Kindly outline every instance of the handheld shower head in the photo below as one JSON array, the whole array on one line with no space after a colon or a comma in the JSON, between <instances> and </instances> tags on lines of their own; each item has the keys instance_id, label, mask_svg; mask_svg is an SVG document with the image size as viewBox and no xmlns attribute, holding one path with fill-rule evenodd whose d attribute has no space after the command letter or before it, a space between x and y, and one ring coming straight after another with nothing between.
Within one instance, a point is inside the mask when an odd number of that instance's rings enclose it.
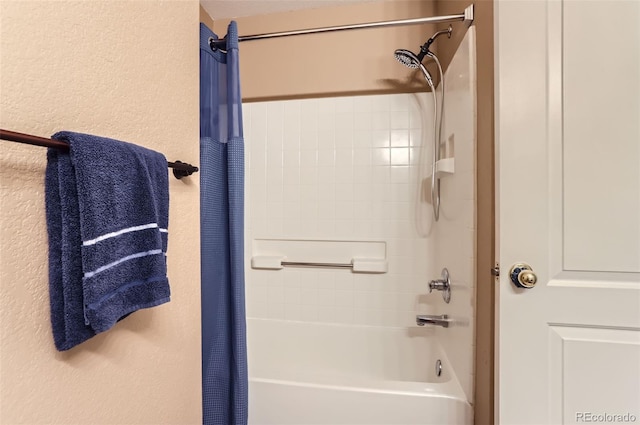
<instances>
[{"instance_id":1,"label":"handheld shower head","mask_svg":"<svg viewBox=\"0 0 640 425\"><path fill-rule=\"evenodd\" d=\"M421 67L421 64L425 56L431 57L434 55L429 50L430 45L441 35L447 34L450 39L452 31L452 27L451 25L446 29L437 32L420 47L420 52L417 54L405 49L399 49L395 50L395 57L399 62L408 67L414 69Z\"/></svg>"},{"instance_id":2,"label":"handheld shower head","mask_svg":"<svg viewBox=\"0 0 640 425\"><path fill-rule=\"evenodd\" d=\"M434 142L433 144L434 150L431 177L431 201L433 209L435 222L439 220L440 200L440 181L436 174L436 161L440 159L440 143L442 131L442 120L444 109L444 77L441 65L436 55L429 51L429 47L440 35L447 34L450 39L452 31L452 25L445 29L437 32L420 47L420 52L417 54L405 49L397 49L394 54L396 59L405 66L412 69L420 68L425 78L433 93L434 107ZM426 56L435 61L439 71L441 91L440 113L438 115L438 105L437 94L433 80L422 61Z\"/></svg>"},{"instance_id":3,"label":"handheld shower head","mask_svg":"<svg viewBox=\"0 0 640 425\"><path fill-rule=\"evenodd\" d=\"M395 52L395 57L398 61L404 65L409 68L414 69L418 68L421 61L418 58L414 53L408 50L404 49L396 49Z\"/></svg>"},{"instance_id":4,"label":"handheld shower head","mask_svg":"<svg viewBox=\"0 0 640 425\"><path fill-rule=\"evenodd\" d=\"M430 74L422 63L422 57L424 57L424 54L415 55L414 53L408 50L404 49L397 49L395 52L395 57L398 61L404 65L409 68L414 69L420 68L426 80L430 87L434 87L432 78Z\"/></svg>"}]
</instances>

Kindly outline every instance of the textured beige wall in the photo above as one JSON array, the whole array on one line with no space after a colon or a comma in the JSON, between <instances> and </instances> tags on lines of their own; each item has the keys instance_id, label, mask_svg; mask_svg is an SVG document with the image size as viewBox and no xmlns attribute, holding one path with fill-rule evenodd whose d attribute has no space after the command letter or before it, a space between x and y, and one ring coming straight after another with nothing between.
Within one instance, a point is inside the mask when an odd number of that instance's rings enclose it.
<instances>
[{"instance_id":1,"label":"textured beige wall","mask_svg":"<svg viewBox=\"0 0 640 425\"><path fill-rule=\"evenodd\" d=\"M200 22L206 24L211 30L214 26L214 22L210 15L207 12L202 6L200 6L199 11Z\"/></svg>"},{"instance_id":2,"label":"textured beige wall","mask_svg":"<svg viewBox=\"0 0 640 425\"><path fill-rule=\"evenodd\" d=\"M170 178L169 275L172 292L171 303L135 313L110 330L67 352L59 353L54 348L49 317L47 266L47 243L44 206L44 175L46 150L0 140L0 424L201 424L199 244L199 188L197 176L181 181ZM62 128L127 140L162 152L169 158L198 164L198 1L14 1L1 0L0 7L0 127L47 137Z\"/></svg>"},{"instance_id":3,"label":"textured beige wall","mask_svg":"<svg viewBox=\"0 0 640 425\"><path fill-rule=\"evenodd\" d=\"M388 93L426 91L427 87L421 74L399 64L393 57L394 49L403 48L415 51L434 31L432 24L384 28L366 29L243 42L241 46L241 78L243 99L248 100L375 93ZM388 0L379 2L329 7L241 18L237 19L240 35L303 29L330 26L435 16L435 5L434 1ZM225 35L229 19L215 20L214 31L221 37Z\"/></svg>"}]
</instances>

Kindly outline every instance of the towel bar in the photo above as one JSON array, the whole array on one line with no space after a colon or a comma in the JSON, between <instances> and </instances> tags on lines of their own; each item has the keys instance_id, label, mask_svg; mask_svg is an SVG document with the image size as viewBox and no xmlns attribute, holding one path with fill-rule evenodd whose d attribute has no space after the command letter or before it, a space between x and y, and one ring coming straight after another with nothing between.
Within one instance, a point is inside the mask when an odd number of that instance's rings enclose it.
<instances>
[{"instance_id":1,"label":"towel bar","mask_svg":"<svg viewBox=\"0 0 640 425\"><path fill-rule=\"evenodd\" d=\"M286 257L276 256L253 256L251 260L251 266L255 269L279 270L285 267L325 268L350 269L355 273L387 273L388 265L386 259L370 258L353 258L350 263L311 262L303 261L287 261Z\"/></svg>"},{"instance_id":2,"label":"towel bar","mask_svg":"<svg viewBox=\"0 0 640 425\"><path fill-rule=\"evenodd\" d=\"M0 139L21 143L34 145L38 146L55 148L63 150L69 150L69 145L63 141L45 138L37 136L0 129ZM168 167L173 169L174 176L178 179L188 176L198 171L198 168L190 164L179 161L168 162Z\"/></svg>"}]
</instances>

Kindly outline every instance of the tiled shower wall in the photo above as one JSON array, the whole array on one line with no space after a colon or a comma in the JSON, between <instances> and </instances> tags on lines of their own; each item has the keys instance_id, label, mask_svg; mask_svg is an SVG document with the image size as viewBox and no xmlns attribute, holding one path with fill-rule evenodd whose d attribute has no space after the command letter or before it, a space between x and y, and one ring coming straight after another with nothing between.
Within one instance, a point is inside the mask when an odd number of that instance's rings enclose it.
<instances>
[{"instance_id":1,"label":"tiled shower wall","mask_svg":"<svg viewBox=\"0 0 640 425\"><path fill-rule=\"evenodd\" d=\"M422 238L415 231L414 210L423 121L431 117L433 108L427 95L396 95L344 97L252 103L244 105L244 122L247 156L247 258L259 254L252 252L251 246L254 239L369 240L386 242L389 272L385 274L359 274L344 270L298 269L288 268L278 271L253 270L247 267L247 312L250 317L379 326L407 326L415 324L415 313L429 311L427 280L430 276L430 261L434 256L428 239Z\"/></svg>"},{"instance_id":2,"label":"tiled shower wall","mask_svg":"<svg viewBox=\"0 0 640 425\"><path fill-rule=\"evenodd\" d=\"M418 176L429 187L433 126L433 107L431 94L407 94L292 100L245 104L243 109L246 147L246 201L247 316L257 318L404 328L415 326L415 314L447 314L454 320L449 328L433 328L469 400L473 399L473 364L475 283L475 29L470 28L447 72L443 157L455 157L455 174L441 177L442 205L439 223L433 224L428 192L418 197ZM385 241L389 270L386 274L360 274L345 270L287 268L275 271L251 269L249 258L266 253L253 252L253 242L261 239L368 241ZM448 267L452 280L452 301L445 305L439 292L428 294L428 281L439 277L443 267Z\"/></svg>"},{"instance_id":3,"label":"tiled shower wall","mask_svg":"<svg viewBox=\"0 0 640 425\"><path fill-rule=\"evenodd\" d=\"M418 103L424 103L423 108L432 108L429 96L404 94L278 101L245 104L243 112L247 155L247 229L246 234L247 258L259 254L250 251L253 239L369 240L386 241L389 272L385 274L359 274L344 270L301 269L287 268L277 271L247 269L247 314L251 317L378 326L406 326L415 324L415 312L429 310L425 298L418 296L427 292L427 280L432 269L429 262L434 256L427 239L420 237L415 230L414 213L423 114Z\"/></svg>"}]
</instances>

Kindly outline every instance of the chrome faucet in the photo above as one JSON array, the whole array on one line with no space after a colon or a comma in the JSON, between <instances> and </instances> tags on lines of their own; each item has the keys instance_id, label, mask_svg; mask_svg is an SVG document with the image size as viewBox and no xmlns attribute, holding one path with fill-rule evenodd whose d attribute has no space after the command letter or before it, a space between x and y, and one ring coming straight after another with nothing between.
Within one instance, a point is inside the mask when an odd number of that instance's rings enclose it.
<instances>
[{"instance_id":1,"label":"chrome faucet","mask_svg":"<svg viewBox=\"0 0 640 425\"><path fill-rule=\"evenodd\" d=\"M416 322L418 326L423 326L427 324L439 326L447 328L449 326L450 320L446 314L441 315L416 315Z\"/></svg>"}]
</instances>

